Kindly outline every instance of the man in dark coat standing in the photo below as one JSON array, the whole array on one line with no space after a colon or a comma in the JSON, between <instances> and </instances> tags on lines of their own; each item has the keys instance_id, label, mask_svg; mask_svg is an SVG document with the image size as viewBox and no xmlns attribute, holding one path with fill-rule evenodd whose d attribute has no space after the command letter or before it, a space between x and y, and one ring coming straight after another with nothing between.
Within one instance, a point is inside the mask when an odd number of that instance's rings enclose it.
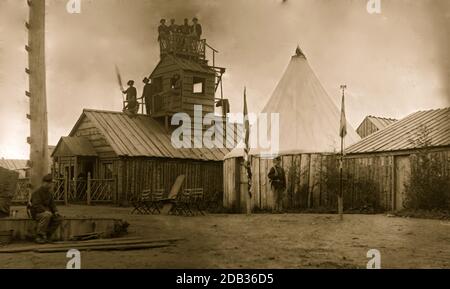
<instances>
[{"instance_id":1,"label":"man in dark coat standing","mask_svg":"<svg viewBox=\"0 0 450 289\"><path fill-rule=\"evenodd\" d=\"M198 20L195 16L192 21L193 21L193 25L192 26L191 31L196 40L200 40L202 33L202 27L198 22Z\"/></svg>"},{"instance_id":2,"label":"man in dark coat standing","mask_svg":"<svg viewBox=\"0 0 450 289\"><path fill-rule=\"evenodd\" d=\"M171 35L178 33L179 31L179 27L176 23L175 25L176 20L175 19L171 19L170 22L170 27L169 25L168 29Z\"/></svg>"},{"instance_id":3,"label":"man in dark coat standing","mask_svg":"<svg viewBox=\"0 0 450 289\"><path fill-rule=\"evenodd\" d=\"M169 28L166 24L166 20L165 19L161 19L160 22L160 24L158 28L158 41L163 41L167 40L167 39L169 35Z\"/></svg>"},{"instance_id":4,"label":"man in dark coat standing","mask_svg":"<svg viewBox=\"0 0 450 289\"><path fill-rule=\"evenodd\" d=\"M42 185L35 191L32 194L29 206L30 208L32 218L37 221L37 236L35 241L40 244L47 243L48 241L59 226L62 220L62 219L58 211L53 198L53 191L54 187L52 177L51 175L46 175L43 179Z\"/></svg>"},{"instance_id":5,"label":"man in dark coat standing","mask_svg":"<svg viewBox=\"0 0 450 289\"><path fill-rule=\"evenodd\" d=\"M183 25L178 28L180 28L180 32L184 35L189 35L189 34L191 31L191 27L188 22L188 19L186 18L184 19L184 23Z\"/></svg>"},{"instance_id":6,"label":"man in dark coat standing","mask_svg":"<svg viewBox=\"0 0 450 289\"><path fill-rule=\"evenodd\" d=\"M281 160L280 156L274 159L274 165L269 172L268 177L270 181L273 194L275 201L275 205L274 212L281 213L283 209L282 206L285 191L286 187L286 178L284 169L280 166Z\"/></svg>"},{"instance_id":7,"label":"man in dark coat standing","mask_svg":"<svg viewBox=\"0 0 450 289\"><path fill-rule=\"evenodd\" d=\"M150 82L149 78L145 77L143 80L144 85L143 90L142 97L140 97L144 100L147 114L150 115L151 115L152 111L152 92L153 90L152 85Z\"/></svg>"}]
</instances>

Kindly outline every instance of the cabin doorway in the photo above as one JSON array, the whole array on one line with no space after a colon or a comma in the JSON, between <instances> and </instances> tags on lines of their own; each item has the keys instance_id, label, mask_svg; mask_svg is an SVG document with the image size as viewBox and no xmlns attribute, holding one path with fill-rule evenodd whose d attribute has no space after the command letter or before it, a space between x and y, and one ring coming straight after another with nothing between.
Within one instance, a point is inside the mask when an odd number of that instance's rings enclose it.
<instances>
[{"instance_id":1,"label":"cabin doorway","mask_svg":"<svg viewBox=\"0 0 450 289\"><path fill-rule=\"evenodd\" d=\"M406 198L406 185L409 184L411 169L411 167L409 155L405 156L395 156L394 162L395 172L395 184L394 189L395 189L393 201L394 202L393 207L395 211L403 210L404 206L404 202Z\"/></svg>"}]
</instances>

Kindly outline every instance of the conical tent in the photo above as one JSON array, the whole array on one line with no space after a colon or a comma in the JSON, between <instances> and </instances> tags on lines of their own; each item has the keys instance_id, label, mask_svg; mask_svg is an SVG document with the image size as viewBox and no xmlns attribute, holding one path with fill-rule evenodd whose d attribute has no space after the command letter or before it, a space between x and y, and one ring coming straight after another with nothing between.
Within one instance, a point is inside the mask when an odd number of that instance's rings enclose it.
<instances>
[{"instance_id":1,"label":"conical tent","mask_svg":"<svg viewBox=\"0 0 450 289\"><path fill-rule=\"evenodd\" d=\"M328 95L310 66L304 55L299 48L291 60L284 74L262 112L267 114L270 121L270 113L279 113L279 128L272 127L269 120L266 134L270 137L273 132L279 131L279 140L278 149L263 147L256 145L249 152L253 155L277 154L320 153L331 153L340 151L340 138L339 134L340 118L340 110ZM361 139L347 121L347 134L345 138L345 146L350 146ZM236 148L224 158L243 156L243 148ZM250 129L253 139L257 139L257 130L255 124Z\"/></svg>"}]
</instances>

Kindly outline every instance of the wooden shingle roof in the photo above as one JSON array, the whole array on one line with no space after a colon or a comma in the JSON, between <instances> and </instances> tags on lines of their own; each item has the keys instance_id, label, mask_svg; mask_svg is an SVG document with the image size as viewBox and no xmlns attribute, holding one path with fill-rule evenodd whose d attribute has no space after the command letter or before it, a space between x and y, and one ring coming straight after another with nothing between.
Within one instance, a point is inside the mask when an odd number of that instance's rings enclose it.
<instances>
[{"instance_id":1,"label":"wooden shingle roof","mask_svg":"<svg viewBox=\"0 0 450 289\"><path fill-rule=\"evenodd\" d=\"M205 148L176 148L172 145L171 138L171 132L167 131L164 126L152 118L146 115L141 115L131 116L121 112L91 110L85 109L82 115L70 134L70 136L75 136L76 129L84 117L88 118L102 134L118 156L141 157L151 157L174 158L198 160L204 160L221 161L230 150L227 148L215 148L211 149Z\"/></svg>"}]
</instances>

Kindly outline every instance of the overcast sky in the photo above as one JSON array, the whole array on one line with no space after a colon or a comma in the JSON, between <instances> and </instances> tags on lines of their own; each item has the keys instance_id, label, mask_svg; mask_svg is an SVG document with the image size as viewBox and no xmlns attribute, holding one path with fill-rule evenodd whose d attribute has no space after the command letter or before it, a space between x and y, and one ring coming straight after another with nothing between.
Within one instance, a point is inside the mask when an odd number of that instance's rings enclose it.
<instances>
[{"instance_id":1,"label":"overcast sky","mask_svg":"<svg viewBox=\"0 0 450 289\"><path fill-rule=\"evenodd\" d=\"M136 79L140 91L141 79L152 71L159 59L159 49L157 41L157 28L160 18L176 18L180 25L184 18L199 17L208 43L220 51L216 64L227 68L224 84L225 97L230 98L232 111L240 112L242 108L242 89L246 85L250 111L257 112L262 109L288 64L298 43L301 47L326 90L338 105L340 96L339 87L343 82L348 85L347 116L355 129L366 115L401 118L415 111L450 106L450 0L381 0L381 14L369 14L366 9L367 0L287 0L202 0L81 0L82 14L68 14L65 8L67 0L47 0L47 89L49 125L49 144L55 144L60 137L68 134L84 108L111 110L121 110L122 96L118 89L113 67L118 64L125 79ZM28 12L25 0L0 0L0 158L29 158L26 138L29 134L29 125L25 116L28 111L28 99L23 95L29 84L24 69L27 65L27 56L23 48L28 39L24 25Z\"/></svg>"}]
</instances>

